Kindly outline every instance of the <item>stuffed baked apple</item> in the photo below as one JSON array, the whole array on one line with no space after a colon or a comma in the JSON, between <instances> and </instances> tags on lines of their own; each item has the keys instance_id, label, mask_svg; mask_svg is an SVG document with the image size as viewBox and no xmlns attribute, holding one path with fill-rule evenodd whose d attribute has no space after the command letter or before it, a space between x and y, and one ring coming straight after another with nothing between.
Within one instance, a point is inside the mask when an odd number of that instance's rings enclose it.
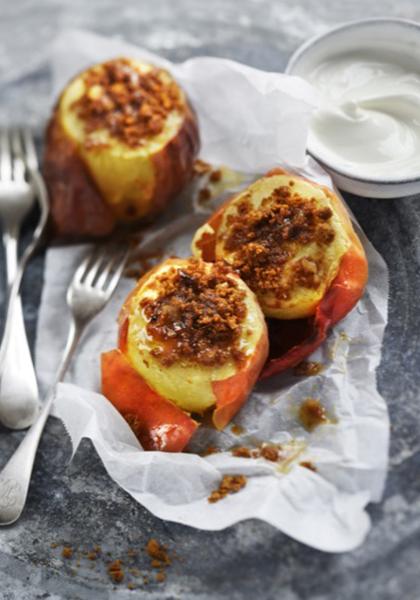
<instances>
[{"instance_id":1,"label":"stuffed baked apple","mask_svg":"<svg viewBox=\"0 0 420 600\"><path fill-rule=\"evenodd\" d=\"M153 269L142 278L127 299L120 313L118 349L102 354L102 391L127 420L145 449L182 451L199 423L190 416L201 415L211 411L213 424L219 429L223 428L244 403L260 373L268 355L268 338L264 317L253 293L231 268L222 264L207 263L192 259L169 259Z\"/></svg>"},{"instance_id":2,"label":"stuffed baked apple","mask_svg":"<svg viewBox=\"0 0 420 600\"><path fill-rule=\"evenodd\" d=\"M52 217L55 232L61 236L103 236L109 234L117 225L150 218L159 213L190 179L199 147L199 137L197 121L184 93L167 71L133 59L120 58L94 66L74 78L62 92L47 130L45 157L45 176L50 193Z\"/></svg>"},{"instance_id":3,"label":"stuffed baked apple","mask_svg":"<svg viewBox=\"0 0 420 600\"><path fill-rule=\"evenodd\" d=\"M270 358L262 375L269 375L295 365L308 355L325 339L328 328L345 316L362 295L367 278L367 263L363 248L353 228L346 210L340 199L327 188L277 168L228 201L196 233L193 243L193 254L207 261L223 261L233 267L255 293L263 311L268 318L270 338Z\"/></svg>"}]
</instances>

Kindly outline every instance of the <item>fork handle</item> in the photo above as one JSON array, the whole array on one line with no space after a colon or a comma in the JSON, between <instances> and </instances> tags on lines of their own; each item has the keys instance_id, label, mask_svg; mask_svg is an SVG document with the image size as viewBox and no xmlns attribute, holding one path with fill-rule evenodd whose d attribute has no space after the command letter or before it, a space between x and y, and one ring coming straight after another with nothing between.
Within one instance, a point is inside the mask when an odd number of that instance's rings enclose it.
<instances>
[{"instance_id":1,"label":"fork handle","mask_svg":"<svg viewBox=\"0 0 420 600\"><path fill-rule=\"evenodd\" d=\"M5 250L6 271L7 281L7 285L10 289L17 272L17 241L19 233L19 229L17 225L13 225L8 227L3 233L3 243Z\"/></svg>"},{"instance_id":2,"label":"fork handle","mask_svg":"<svg viewBox=\"0 0 420 600\"><path fill-rule=\"evenodd\" d=\"M4 334L0 349L0 421L6 426L13 429L19 429L26 428L34 422L39 411L39 398L36 377L25 329L22 306L20 296L15 296L13 309L7 312ZM3 241L5 249L8 287L9 293L17 273L17 245L18 227L14 226L6 229L3 235Z\"/></svg>"},{"instance_id":3,"label":"fork handle","mask_svg":"<svg viewBox=\"0 0 420 600\"><path fill-rule=\"evenodd\" d=\"M57 371L56 379L49 391L42 409L36 421L30 428L16 450L0 473L0 526L13 524L20 516L25 505L35 458L39 444L54 398L57 383L63 379L84 328L85 324L72 319L68 336L61 363Z\"/></svg>"},{"instance_id":4,"label":"fork handle","mask_svg":"<svg viewBox=\"0 0 420 600\"><path fill-rule=\"evenodd\" d=\"M1 361L0 382L0 421L7 427L13 429L23 429L31 425L35 420L39 411L40 404L37 383L31 355L26 335L20 296L15 300L15 308L13 312L13 317L8 328L8 335L4 337L0 350Z\"/></svg>"}]
</instances>

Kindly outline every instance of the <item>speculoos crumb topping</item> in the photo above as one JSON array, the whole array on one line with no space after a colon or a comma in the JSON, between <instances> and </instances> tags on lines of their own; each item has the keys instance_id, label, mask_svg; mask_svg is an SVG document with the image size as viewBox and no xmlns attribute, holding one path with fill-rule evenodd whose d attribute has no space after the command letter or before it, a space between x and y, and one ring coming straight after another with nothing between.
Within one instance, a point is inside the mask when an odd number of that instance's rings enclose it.
<instances>
[{"instance_id":1,"label":"speculoos crumb topping","mask_svg":"<svg viewBox=\"0 0 420 600\"><path fill-rule=\"evenodd\" d=\"M132 148L140 146L149 138L158 135L163 131L166 119L169 113L175 110L184 111L184 102L178 85L172 80L167 80L165 71L154 67L149 72L143 73L127 59L119 58L104 63L85 72L83 78L86 92L71 105L82 122L87 134L104 129L112 136ZM86 144L94 146L96 142L88 138Z\"/></svg>"},{"instance_id":2,"label":"speculoos crumb topping","mask_svg":"<svg viewBox=\"0 0 420 600\"><path fill-rule=\"evenodd\" d=\"M231 276L233 270L222 264L211 265L211 271L207 272L203 264L192 258L188 266L180 268L175 267L156 277L156 285L159 292L157 299L145 298L139 302L147 322L147 334L160 344L152 350L152 355L159 359L162 364L169 366L177 362L198 364L206 366L220 366L231 360L240 363L244 357L240 347L240 340L246 315L245 292L239 288Z\"/></svg>"},{"instance_id":3,"label":"speculoos crumb topping","mask_svg":"<svg viewBox=\"0 0 420 600\"><path fill-rule=\"evenodd\" d=\"M321 248L329 245L334 241L335 233L330 221L333 214L329 207L319 207L313 198L304 198L294 191L291 185L278 187L264 199L259 208L255 208L247 195L240 202L236 213L227 217L228 232L224 241L224 249L233 254L233 259L229 261L256 294L274 293L277 299L289 299L292 286L298 286L315 289L319 287L321 280L320 273L323 267L323 253L319 252L319 257L304 257L294 263L291 282L284 283L285 266L295 254L297 248L313 243L318 244Z\"/></svg>"}]
</instances>

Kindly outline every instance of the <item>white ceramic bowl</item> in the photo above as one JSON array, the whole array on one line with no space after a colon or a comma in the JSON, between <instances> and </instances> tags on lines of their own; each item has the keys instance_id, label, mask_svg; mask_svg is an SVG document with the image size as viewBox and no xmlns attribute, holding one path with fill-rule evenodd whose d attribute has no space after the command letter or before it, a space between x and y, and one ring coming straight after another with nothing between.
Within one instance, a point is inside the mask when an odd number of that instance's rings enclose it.
<instances>
[{"instance_id":1,"label":"white ceramic bowl","mask_svg":"<svg viewBox=\"0 0 420 600\"><path fill-rule=\"evenodd\" d=\"M292 56L286 68L286 73L303 77L313 71L321 63L340 53L373 49L388 51L393 50L407 55L408 63L416 60L420 67L420 23L399 19L380 18L349 22L312 39L302 45ZM329 172L337 186L342 189L358 195L379 198L392 198L411 195L420 193L420 169L417 177L410 178L391 178L387 180L375 177L368 178L355 172L344 169L339 163L325 162L323 158L311 149L311 142L309 138L308 151Z\"/></svg>"}]
</instances>

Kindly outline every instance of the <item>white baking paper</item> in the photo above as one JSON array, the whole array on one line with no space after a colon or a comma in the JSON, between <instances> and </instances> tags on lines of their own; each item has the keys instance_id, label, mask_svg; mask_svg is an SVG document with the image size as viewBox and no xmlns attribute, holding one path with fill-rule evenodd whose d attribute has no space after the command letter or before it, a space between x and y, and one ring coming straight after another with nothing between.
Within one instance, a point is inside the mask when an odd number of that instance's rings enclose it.
<instances>
[{"instance_id":1,"label":"white baking paper","mask_svg":"<svg viewBox=\"0 0 420 600\"><path fill-rule=\"evenodd\" d=\"M352 550L362 542L370 527L365 505L381 498L387 467L389 427L386 405L376 389L375 371L380 359L382 338L387 318L388 279L385 263L359 230L369 259L370 275L366 293L355 309L339 324L312 358L325 364L325 370L315 377L299 378L287 372L260 383L234 421L245 432L235 436L229 427L222 433L203 427L194 436L190 453L174 454L144 451L126 423L109 402L99 392L99 355L116 346L118 310L135 281L123 278L111 302L90 325L82 339L66 381L58 387L54 410L69 432L75 451L82 437L91 439L111 478L156 516L202 529L217 530L247 518L261 518L301 542L330 553ZM198 113L203 134L204 156L216 163L223 163L255 175L281 163L294 164L302 174L331 186L328 176L312 161L303 157L307 120L312 104L312 90L298 79L263 72L221 59L197 58L178 66L165 63L187 89ZM69 321L65 306L65 291L87 247L63 247L48 250L36 345L37 368L42 389L48 388L64 345ZM159 63L158 57L114 40L109 40L84 32L63 33L53 46L52 61L57 87L89 63L124 54L142 56ZM192 233L206 217L205 210L195 200L192 190L144 236L140 250L147 251L165 241L165 255L189 256ZM299 404L308 396L320 398L336 421L309 433L302 428L296 416ZM257 441L282 443L287 461L280 467L263 459L235 458L227 450L234 445L253 445ZM245 474L249 481L244 489L213 505L206 500L212 490L217 487L223 474ZM204 458L196 454L212 444L225 451ZM298 465L305 459L316 464L317 473Z\"/></svg>"},{"instance_id":2,"label":"white baking paper","mask_svg":"<svg viewBox=\"0 0 420 600\"><path fill-rule=\"evenodd\" d=\"M208 162L226 164L233 169L252 173L265 171L266 167L283 161L300 167L304 162L308 124L312 111L317 102L317 94L313 87L300 78L281 74L264 72L230 60L208 57L194 58L178 64L173 64L143 49L112 39L108 39L93 33L75 30L62 33L54 42L51 50L53 74L53 94L55 99L65 85L75 74L94 63L121 56L128 56L143 59L168 68L186 91L198 115L202 142L201 157Z\"/></svg>"}]
</instances>

